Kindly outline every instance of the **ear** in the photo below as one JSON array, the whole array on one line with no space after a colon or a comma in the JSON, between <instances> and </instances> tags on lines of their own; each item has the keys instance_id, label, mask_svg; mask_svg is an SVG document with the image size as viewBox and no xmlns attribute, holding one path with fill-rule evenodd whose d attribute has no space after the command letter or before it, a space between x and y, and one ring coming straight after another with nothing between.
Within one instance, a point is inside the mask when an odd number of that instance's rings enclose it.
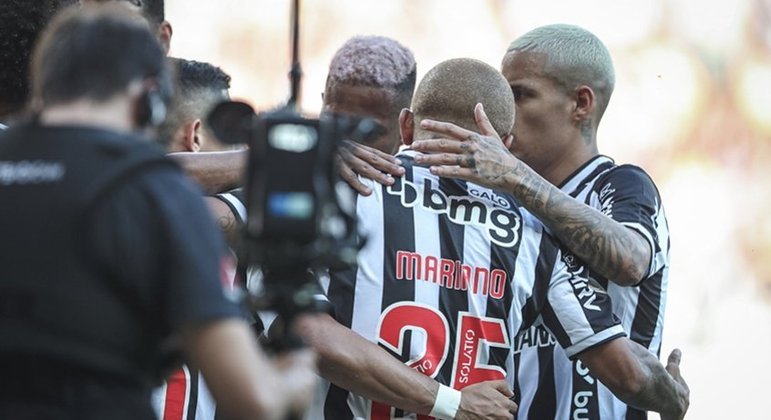
<instances>
[{"instance_id":1,"label":"ear","mask_svg":"<svg viewBox=\"0 0 771 420\"><path fill-rule=\"evenodd\" d=\"M164 21L160 23L158 30L158 38L166 53L168 55L170 48L171 39L173 34L173 30L171 25L168 21Z\"/></svg>"},{"instance_id":2,"label":"ear","mask_svg":"<svg viewBox=\"0 0 771 420\"><path fill-rule=\"evenodd\" d=\"M592 118L596 104L595 100L596 98L592 89L588 86L582 85L577 88L574 95L575 105L573 113L573 117L576 122L580 122Z\"/></svg>"},{"instance_id":3,"label":"ear","mask_svg":"<svg viewBox=\"0 0 771 420\"><path fill-rule=\"evenodd\" d=\"M182 134L182 144L185 150L191 152L197 152L201 149L203 142L201 131L202 127L201 119L196 119L187 123L182 126L183 133Z\"/></svg>"},{"instance_id":4,"label":"ear","mask_svg":"<svg viewBox=\"0 0 771 420\"><path fill-rule=\"evenodd\" d=\"M407 146L411 145L414 139L414 114L408 108L403 108L399 115L399 126L402 143Z\"/></svg>"}]
</instances>

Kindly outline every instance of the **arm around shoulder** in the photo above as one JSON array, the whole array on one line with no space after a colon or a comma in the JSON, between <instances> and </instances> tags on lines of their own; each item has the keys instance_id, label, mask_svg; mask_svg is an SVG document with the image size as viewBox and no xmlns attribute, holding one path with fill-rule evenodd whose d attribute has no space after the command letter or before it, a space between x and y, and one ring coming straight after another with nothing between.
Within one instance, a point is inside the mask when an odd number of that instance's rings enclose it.
<instances>
[{"instance_id":1,"label":"arm around shoulder","mask_svg":"<svg viewBox=\"0 0 771 420\"><path fill-rule=\"evenodd\" d=\"M248 148L247 150L216 152L188 152L172 153L167 155L177 162L192 179L206 192L210 194L216 194L239 186L247 164Z\"/></svg>"}]
</instances>

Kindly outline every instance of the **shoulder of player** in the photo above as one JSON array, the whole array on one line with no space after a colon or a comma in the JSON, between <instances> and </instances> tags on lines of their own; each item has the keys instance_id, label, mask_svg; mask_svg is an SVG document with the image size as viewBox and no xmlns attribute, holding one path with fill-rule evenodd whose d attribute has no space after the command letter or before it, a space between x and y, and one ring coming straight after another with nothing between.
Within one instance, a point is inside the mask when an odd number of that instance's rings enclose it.
<instances>
[{"instance_id":1,"label":"shoulder of player","mask_svg":"<svg viewBox=\"0 0 771 420\"><path fill-rule=\"evenodd\" d=\"M622 164L620 165L616 165L599 175L597 184L598 184L612 180L628 180L641 181L655 185L651 176L642 168L636 165L630 164Z\"/></svg>"},{"instance_id":2,"label":"shoulder of player","mask_svg":"<svg viewBox=\"0 0 771 420\"><path fill-rule=\"evenodd\" d=\"M642 168L638 166L630 164L624 164L615 166L599 175L593 184L593 190L602 196L604 191L609 192L610 190L631 192L634 191L644 194L648 194L659 195L658 189L652 177Z\"/></svg>"}]
</instances>

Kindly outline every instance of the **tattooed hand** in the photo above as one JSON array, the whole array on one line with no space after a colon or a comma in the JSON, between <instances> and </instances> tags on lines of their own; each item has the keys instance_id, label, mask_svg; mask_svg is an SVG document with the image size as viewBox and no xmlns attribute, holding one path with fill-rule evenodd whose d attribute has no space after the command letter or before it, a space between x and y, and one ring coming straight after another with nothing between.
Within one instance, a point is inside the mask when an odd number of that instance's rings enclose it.
<instances>
[{"instance_id":1,"label":"tattooed hand","mask_svg":"<svg viewBox=\"0 0 771 420\"><path fill-rule=\"evenodd\" d=\"M477 184L499 189L509 189L515 181L514 172L521 162L504 147L503 141L494 130L481 104L477 104L474 110L474 114L480 133L464 129L451 123L426 120L421 121L421 128L441 136L436 139L416 141L411 145L414 150L431 154L417 155L415 162L425 165L431 165L431 172L439 176L463 179Z\"/></svg>"}]
</instances>

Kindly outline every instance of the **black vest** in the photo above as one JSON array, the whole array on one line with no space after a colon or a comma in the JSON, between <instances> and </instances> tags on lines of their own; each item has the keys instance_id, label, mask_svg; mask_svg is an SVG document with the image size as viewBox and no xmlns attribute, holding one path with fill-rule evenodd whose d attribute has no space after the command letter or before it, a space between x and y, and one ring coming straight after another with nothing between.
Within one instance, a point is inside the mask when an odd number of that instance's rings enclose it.
<instances>
[{"instance_id":1,"label":"black vest","mask_svg":"<svg viewBox=\"0 0 771 420\"><path fill-rule=\"evenodd\" d=\"M121 268L100 266L89 243L89 215L102 198L109 199L109 193L136 174L158 165L174 165L163 154L161 149L140 138L98 129L75 127L44 127L29 125L11 128L0 135L0 358L12 355L34 356L46 361L53 361L120 378L144 383L159 371L159 347L151 338L155 332L147 329L146 313L125 281L118 281ZM147 340L134 340L139 336Z\"/></svg>"}]
</instances>

